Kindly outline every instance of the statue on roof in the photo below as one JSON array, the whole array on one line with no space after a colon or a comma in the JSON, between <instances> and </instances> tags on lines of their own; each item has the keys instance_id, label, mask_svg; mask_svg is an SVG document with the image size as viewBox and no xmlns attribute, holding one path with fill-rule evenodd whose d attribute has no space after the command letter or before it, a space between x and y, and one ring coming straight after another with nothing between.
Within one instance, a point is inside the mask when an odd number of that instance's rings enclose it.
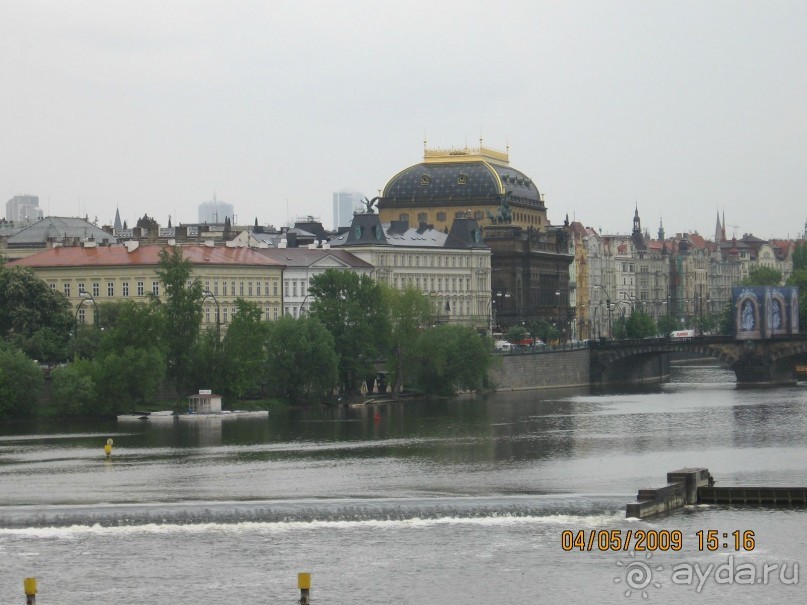
<instances>
[{"instance_id":1,"label":"statue on roof","mask_svg":"<svg viewBox=\"0 0 807 605\"><path fill-rule=\"evenodd\" d=\"M492 223L499 224L512 223L512 212L509 203L509 199L512 191L506 191L505 193L499 195L500 205L497 210L497 214L494 214L487 210L487 214Z\"/></svg>"},{"instance_id":2,"label":"statue on roof","mask_svg":"<svg viewBox=\"0 0 807 605\"><path fill-rule=\"evenodd\" d=\"M365 213L369 214L373 214L374 212L373 206L378 204L379 197L375 197L371 199L369 199L365 196L363 203L365 207Z\"/></svg>"}]
</instances>

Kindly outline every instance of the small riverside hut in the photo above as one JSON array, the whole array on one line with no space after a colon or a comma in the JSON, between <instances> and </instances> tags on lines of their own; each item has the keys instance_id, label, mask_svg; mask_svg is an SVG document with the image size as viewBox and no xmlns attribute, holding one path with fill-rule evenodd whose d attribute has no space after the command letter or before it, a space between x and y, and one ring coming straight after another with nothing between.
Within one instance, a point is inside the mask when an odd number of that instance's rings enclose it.
<instances>
[{"instance_id":1,"label":"small riverside hut","mask_svg":"<svg viewBox=\"0 0 807 605\"><path fill-rule=\"evenodd\" d=\"M189 396L188 401L188 414L218 414L222 413L221 405L222 399L221 395L214 394L209 390L199 390L198 394Z\"/></svg>"}]
</instances>

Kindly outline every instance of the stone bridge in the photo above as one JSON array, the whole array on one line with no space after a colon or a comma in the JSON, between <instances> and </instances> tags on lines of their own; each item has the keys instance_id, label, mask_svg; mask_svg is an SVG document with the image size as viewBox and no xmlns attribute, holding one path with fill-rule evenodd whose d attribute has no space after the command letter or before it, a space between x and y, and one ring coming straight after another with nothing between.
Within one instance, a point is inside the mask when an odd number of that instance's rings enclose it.
<instances>
[{"instance_id":1,"label":"stone bridge","mask_svg":"<svg viewBox=\"0 0 807 605\"><path fill-rule=\"evenodd\" d=\"M807 333L766 340L751 340L739 341L727 336L708 336L685 339L672 339L668 338L591 342L590 377L592 385L627 383L633 384L663 380L669 373L669 352L689 352L718 359L726 364L735 372L738 385L757 386L792 384L796 382L795 365L807 363Z\"/></svg>"}]
</instances>

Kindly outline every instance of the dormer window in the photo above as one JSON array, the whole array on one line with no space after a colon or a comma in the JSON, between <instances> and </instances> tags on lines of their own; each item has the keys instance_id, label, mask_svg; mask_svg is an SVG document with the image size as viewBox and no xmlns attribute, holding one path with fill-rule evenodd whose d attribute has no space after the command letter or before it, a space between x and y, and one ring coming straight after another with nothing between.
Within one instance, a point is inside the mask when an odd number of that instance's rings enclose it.
<instances>
[{"instance_id":1,"label":"dormer window","mask_svg":"<svg viewBox=\"0 0 807 605\"><path fill-rule=\"evenodd\" d=\"M467 184L468 176L464 173L460 173L458 176L457 180L457 184L459 185L463 185Z\"/></svg>"},{"instance_id":2,"label":"dormer window","mask_svg":"<svg viewBox=\"0 0 807 605\"><path fill-rule=\"evenodd\" d=\"M427 174L423 174L421 177L420 181L420 185L425 186L427 186L431 184L431 177Z\"/></svg>"}]
</instances>

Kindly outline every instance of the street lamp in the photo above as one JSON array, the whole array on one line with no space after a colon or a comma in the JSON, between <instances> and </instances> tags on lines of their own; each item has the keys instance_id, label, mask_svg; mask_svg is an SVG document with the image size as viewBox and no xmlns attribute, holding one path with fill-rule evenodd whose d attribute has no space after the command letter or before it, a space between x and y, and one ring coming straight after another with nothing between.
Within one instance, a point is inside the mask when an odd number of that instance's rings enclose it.
<instances>
[{"instance_id":1,"label":"street lamp","mask_svg":"<svg viewBox=\"0 0 807 605\"><path fill-rule=\"evenodd\" d=\"M300 305L298 315L298 317L303 317L304 312L306 311L305 304L311 293L307 293Z\"/></svg>"},{"instance_id":2,"label":"street lamp","mask_svg":"<svg viewBox=\"0 0 807 605\"><path fill-rule=\"evenodd\" d=\"M497 290L491 298L492 318L492 329L499 328L496 319L497 309L497 305L500 305L502 300L511 298L511 293L507 290ZM498 301L495 299L499 299Z\"/></svg>"},{"instance_id":3,"label":"street lamp","mask_svg":"<svg viewBox=\"0 0 807 605\"><path fill-rule=\"evenodd\" d=\"M88 301L92 302L96 316L98 311L97 305L92 295L86 291L80 290L79 292L79 296L81 299L76 309L75 316L74 320L77 325L78 321L78 316L81 309L84 303ZM98 328L97 321L97 317L95 317L93 323L94 327Z\"/></svg>"},{"instance_id":4,"label":"street lamp","mask_svg":"<svg viewBox=\"0 0 807 605\"><path fill-rule=\"evenodd\" d=\"M608 334L609 338L613 338L613 330L612 313L612 309L610 295L607 289L601 285L597 286L605 293L606 297L606 307L608 311Z\"/></svg>"},{"instance_id":5,"label":"street lamp","mask_svg":"<svg viewBox=\"0 0 807 605\"><path fill-rule=\"evenodd\" d=\"M216 327L217 341L220 341L220 306L218 301L214 294L210 290L206 290L202 292L203 296L203 301L208 298L212 298L216 307Z\"/></svg>"}]
</instances>

